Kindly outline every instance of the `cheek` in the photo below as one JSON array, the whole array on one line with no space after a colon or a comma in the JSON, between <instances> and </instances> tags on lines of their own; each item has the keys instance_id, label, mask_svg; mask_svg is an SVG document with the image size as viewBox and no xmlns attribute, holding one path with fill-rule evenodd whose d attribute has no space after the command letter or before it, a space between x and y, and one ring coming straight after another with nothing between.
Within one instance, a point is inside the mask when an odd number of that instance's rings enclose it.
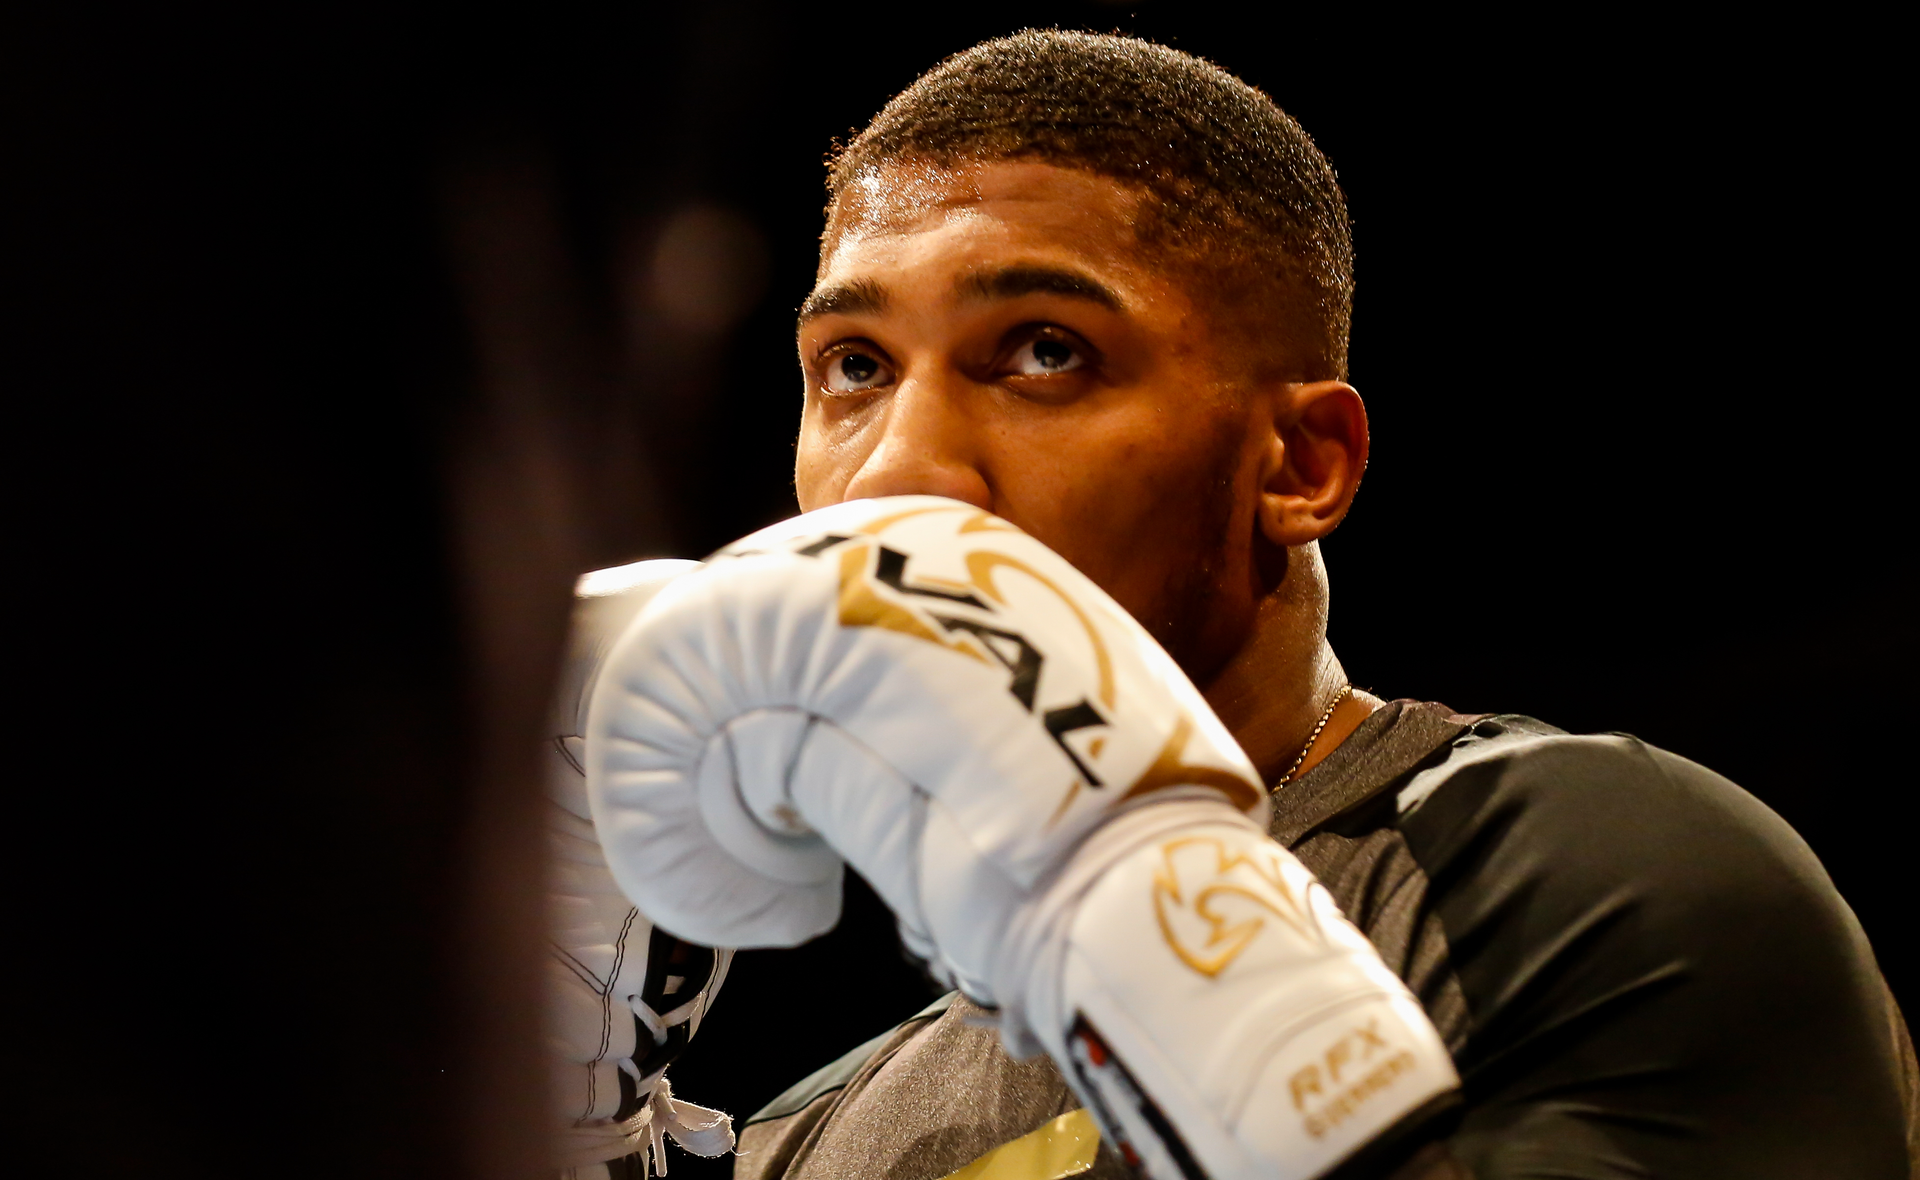
<instances>
[{"instance_id":1,"label":"cheek","mask_svg":"<svg viewBox=\"0 0 1920 1180\"><path fill-rule=\"evenodd\" d=\"M1072 461L1055 465L1054 498L1034 516L1053 516L1051 528L1072 560L1132 609L1141 610L1177 570L1208 559L1221 542L1221 515L1231 512L1242 432L1239 422L1177 422L1170 413L1153 413L1119 428L1089 431L1054 454L1072 454Z\"/></svg>"},{"instance_id":2,"label":"cheek","mask_svg":"<svg viewBox=\"0 0 1920 1180\"><path fill-rule=\"evenodd\" d=\"M1103 566L1102 583L1170 648L1181 647L1176 634L1194 623L1188 616L1206 614L1205 602L1221 610L1237 582L1235 537L1242 479L1245 426L1239 420L1189 421L1156 437L1116 449L1116 461L1101 495L1079 508L1081 535L1099 538L1101 552L1089 559Z\"/></svg>"},{"instance_id":3,"label":"cheek","mask_svg":"<svg viewBox=\"0 0 1920 1180\"><path fill-rule=\"evenodd\" d=\"M795 485L798 502L803 512L838 503L844 498L844 491L871 451L873 442L869 431L861 429L861 419L834 419L810 399L804 408L796 445Z\"/></svg>"},{"instance_id":4,"label":"cheek","mask_svg":"<svg viewBox=\"0 0 1920 1180\"><path fill-rule=\"evenodd\" d=\"M816 407L809 402L803 410L796 446L794 478L797 501L802 512L808 512L833 502L828 491L832 475L832 468L824 447Z\"/></svg>"},{"instance_id":5,"label":"cheek","mask_svg":"<svg viewBox=\"0 0 1920 1180\"><path fill-rule=\"evenodd\" d=\"M1244 423L1194 398L1195 406L1158 406L1107 429L1087 432L1082 475L1102 485L1102 499L1115 506L1126 505L1142 518L1137 524L1171 525L1204 494L1223 494L1238 467Z\"/></svg>"}]
</instances>

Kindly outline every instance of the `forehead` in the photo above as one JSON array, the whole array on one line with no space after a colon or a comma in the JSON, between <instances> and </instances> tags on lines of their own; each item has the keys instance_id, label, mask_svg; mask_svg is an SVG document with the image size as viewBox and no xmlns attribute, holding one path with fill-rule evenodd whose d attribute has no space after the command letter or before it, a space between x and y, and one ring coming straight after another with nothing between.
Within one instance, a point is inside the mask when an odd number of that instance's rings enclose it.
<instances>
[{"instance_id":1,"label":"forehead","mask_svg":"<svg viewBox=\"0 0 1920 1180\"><path fill-rule=\"evenodd\" d=\"M1143 214L1140 194L1117 181L1089 172L1036 162L997 162L948 167L910 161L863 174L841 194L833 213L819 271L823 282L877 269L902 270L1010 261L1012 255L1070 260L1096 265L1103 273L1130 272L1136 280L1147 278L1136 229Z\"/></svg>"}]
</instances>

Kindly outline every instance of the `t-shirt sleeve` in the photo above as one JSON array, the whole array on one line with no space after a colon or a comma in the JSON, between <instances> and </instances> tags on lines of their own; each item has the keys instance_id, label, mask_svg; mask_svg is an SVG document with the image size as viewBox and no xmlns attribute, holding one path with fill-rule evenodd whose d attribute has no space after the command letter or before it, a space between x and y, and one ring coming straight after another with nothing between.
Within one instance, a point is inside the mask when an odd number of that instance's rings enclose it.
<instances>
[{"instance_id":1,"label":"t-shirt sleeve","mask_svg":"<svg viewBox=\"0 0 1920 1180\"><path fill-rule=\"evenodd\" d=\"M1776 815L1718 774L1629 737L1501 732L1494 725L1458 747L1436 786L1401 821L1401 830L1430 883L1429 906L1441 921L1469 1016L1469 1036L1458 1056L1467 1108L1449 1149L1477 1177L1908 1177L1906 1108L1883 982L1860 926L1805 843Z\"/></svg>"}]
</instances>

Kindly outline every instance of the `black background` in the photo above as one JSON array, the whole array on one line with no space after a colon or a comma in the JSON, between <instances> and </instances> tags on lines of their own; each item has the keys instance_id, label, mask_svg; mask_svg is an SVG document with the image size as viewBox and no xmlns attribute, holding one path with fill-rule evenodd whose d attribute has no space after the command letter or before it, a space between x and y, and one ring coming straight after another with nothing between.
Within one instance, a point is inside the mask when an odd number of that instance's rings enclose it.
<instances>
[{"instance_id":1,"label":"black background","mask_svg":"<svg viewBox=\"0 0 1920 1180\"><path fill-rule=\"evenodd\" d=\"M1374 460L1351 517L1326 548L1335 593L1331 638L1356 682L1382 695L1440 699L1464 711L1525 711L1571 730L1627 730L1724 772L1787 816L1824 859L1910 1009L1920 987L1907 912L1914 587L1909 452L1907 126L1876 54L1888 31L1842 18L1690 24L1613 9L1502 19L1320 8L1264 16L1178 4L814 8L740 2L680 8L308 9L156 16L102 10L32 31L7 82L20 182L16 478L27 596L18 648L56 656L22 725L59 757L36 816L99 833L80 845L108 903L33 917L68 939L102 921L144 967L120 987L107 1042L72 1041L85 1066L56 1155L100 1174L222 1173L453 1174L451 1095L437 1088L465 1033L444 1014L460 823L478 788L467 746L486 740L487 600L547 621L523 649L549 659L572 573L641 556L698 555L793 510L790 463L800 400L790 318L812 279L826 149L942 55L1028 24L1137 32L1211 58L1265 90L1303 123L1337 167L1355 218L1359 280L1351 374L1372 415ZM680 1095L747 1114L798 1077L913 1011L931 993L899 955L878 904L856 885L842 929L797 952L746 952L675 1078ZM692 331L645 293L647 262L689 208L731 217L739 314ZM472 425L508 403L548 407L553 502L510 528L463 504L550 485L491 478ZM475 589L474 527L536 571L493 598ZM137 1134L99 1127L134 1078L159 1088ZM77 1004L70 974L48 973L57 1005ZM675 1176L721 1175L676 1154Z\"/></svg>"}]
</instances>

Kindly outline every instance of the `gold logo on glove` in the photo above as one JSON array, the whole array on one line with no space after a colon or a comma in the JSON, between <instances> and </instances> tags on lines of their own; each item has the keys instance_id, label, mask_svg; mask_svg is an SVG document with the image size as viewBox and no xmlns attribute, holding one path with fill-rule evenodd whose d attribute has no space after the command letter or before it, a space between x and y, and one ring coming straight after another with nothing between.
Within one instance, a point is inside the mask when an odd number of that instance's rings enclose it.
<instances>
[{"instance_id":1,"label":"gold logo on glove","mask_svg":"<svg viewBox=\"0 0 1920 1180\"><path fill-rule=\"evenodd\" d=\"M1263 792L1256 786L1232 771L1221 768L1184 762L1183 755L1195 727L1192 718L1183 713L1155 761L1121 798L1128 799L1157 790L1186 785L1208 786L1220 790L1236 806L1243 810L1249 810L1263 798Z\"/></svg>"},{"instance_id":2,"label":"gold logo on glove","mask_svg":"<svg viewBox=\"0 0 1920 1180\"><path fill-rule=\"evenodd\" d=\"M844 549L840 564L839 622L844 626L883 628L923 641L985 663L987 658L970 645L941 637L909 610L876 594L867 573L871 555L866 546Z\"/></svg>"},{"instance_id":3,"label":"gold logo on glove","mask_svg":"<svg viewBox=\"0 0 1920 1180\"><path fill-rule=\"evenodd\" d=\"M1413 1073L1419 1064L1413 1053L1390 1043L1380 1032L1378 1018L1371 1018L1346 1030L1330 1045L1319 1060L1296 1071L1288 1082L1294 1108L1301 1113L1307 1132L1317 1140L1349 1118L1368 1099L1392 1086L1399 1077Z\"/></svg>"},{"instance_id":4,"label":"gold logo on glove","mask_svg":"<svg viewBox=\"0 0 1920 1180\"><path fill-rule=\"evenodd\" d=\"M838 618L842 626L886 629L984 663L998 663L1009 673L1008 690L1027 711L1037 716L1050 737L1079 773L1056 814L1056 820L1082 786L1104 787L1102 779L1066 739L1069 733L1110 724L1106 715L1089 699L1042 709L1035 700L1046 655L1020 632L974 617L924 609L931 602L968 607L990 618L1007 600L994 579L997 569L1011 569L1026 575L1062 600L1085 631L1094 655L1097 672L1096 698L1111 711L1115 700L1114 672L1106 643L1084 609L1053 580L1017 557L982 548L965 555L969 583L923 576L907 579L907 555L883 543L829 534L796 551L813 558L840 544ZM974 514L957 532L1018 531L977 510L960 509ZM876 534L906 517L956 510L943 507L910 510L869 524L861 533ZM895 598L878 593L879 586L885 586ZM923 608L909 610L908 601Z\"/></svg>"},{"instance_id":5,"label":"gold logo on glove","mask_svg":"<svg viewBox=\"0 0 1920 1180\"><path fill-rule=\"evenodd\" d=\"M1266 851L1244 852L1233 850L1218 836L1178 838L1162 846L1163 864L1155 873L1152 892L1156 918L1166 943L1187 966L1209 978L1217 976L1246 950L1272 920L1277 920L1314 943L1324 938L1303 897L1297 897L1284 879L1278 857Z\"/></svg>"},{"instance_id":6,"label":"gold logo on glove","mask_svg":"<svg viewBox=\"0 0 1920 1180\"><path fill-rule=\"evenodd\" d=\"M1112 651L1088 609L1057 580L1030 562L986 542L961 547L966 580L931 575L922 563L883 539L888 530L904 521L935 514L965 513L954 534L1020 533L1018 529L973 507L950 504L915 507L884 516L849 532L815 537L793 551L808 558L821 558L837 548L838 622L843 626L883 629L1007 671L1006 690L1037 720L1077 773L1048 820L1049 829L1067 813L1083 789L1108 787L1095 767L1106 744L1106 736L1082 737L1083 750L1068 741L1070 734L1098 733L1112 723L1118 696ZM1086 638L1093 674L1090 692L1057 697L1051 706L1039 700L1042 671L1050 658L1018 625L1002 583L1007 573L1041 587L1067 608ZM1198 785L1218 789L1245 811L1265 798L1260 785L1229 769L1185 761L1186 750L1197 729L1193 718L1182 714L1155 759L1113 802L1169 787Z\"/></svg>"}]
</instances>

